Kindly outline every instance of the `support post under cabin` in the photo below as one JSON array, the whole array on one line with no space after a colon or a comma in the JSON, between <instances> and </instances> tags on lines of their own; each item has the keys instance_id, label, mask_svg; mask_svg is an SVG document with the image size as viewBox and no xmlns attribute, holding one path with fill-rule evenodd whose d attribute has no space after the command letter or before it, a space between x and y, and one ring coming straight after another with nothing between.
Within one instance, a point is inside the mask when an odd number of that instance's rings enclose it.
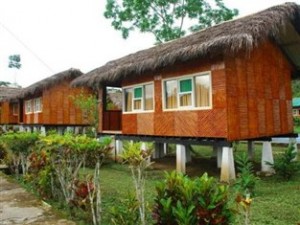
<instances>
[{"instance_id":1,"label":"support post under cabin","mask_svg":"<svg viewBox=\"0 0 300 225\"><path fill-rule=\"evenodd\" d=\"M265 141L263 142L262 151L261 167L261 171L265 173L274 173L274 170L271 165L268 165L268 163L269 163L273 164L274 162L273 156L272 149L271 141Z\"/></svg>"},{"instance_id":2,"label":"support post under cabin","mask_svg":"<svg viewBox=\"0 0 300 225\"><path fill-rule=\"evenodd\" d=\"M254 161L254 148L255 144L254 141L249 140L248 143L248 158L250 161Z\"/></svg>"},{"instance_id":3,"label":"support post under cabin","mask_svg":"<svg viewBox=\"0 0 300 225\"><path fill-rule=\"evenodd\" d=\"M222 158L221 169L221 173L220 180L223 182L230 182L231 180L235 180L236 176L235 172L234 163L233 151L232 147L223 147L222 150Z\"/></svg>"},{"instance_id":4,"label":"support post under cabin","mask_svg":"<svg viewBox=\"0 0 300 225\"><path fill-rule=\"evenodd\" d=\"M176 170L177 172L186 173L186 150L185 146L181 144L177 144L176 147Z\"/></svg>"}]
</instances>

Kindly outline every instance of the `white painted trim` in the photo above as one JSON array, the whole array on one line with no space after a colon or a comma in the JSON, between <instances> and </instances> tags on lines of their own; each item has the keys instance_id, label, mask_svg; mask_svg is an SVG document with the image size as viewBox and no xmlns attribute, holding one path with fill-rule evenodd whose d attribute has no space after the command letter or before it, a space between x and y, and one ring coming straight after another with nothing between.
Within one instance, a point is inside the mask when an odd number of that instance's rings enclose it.
<instances>
[{"instance_id":1,"label":"white painted trim","mask_svg":"<svg viewBox=\"0 0 300 225\"><path fill-rule=\"evenodd\" d=\"M122 114L132 114L149 113L153 113L155 110L155 90L154 81L150 81L152 82L148 82L140 83L135 85L131 85L122 87ZM144 105L145 92L144 87L147 85L151 85L152 83L153 89L153 110L144 110ZM134 89L141 87L142 89L142 107L143 109L139 110L135 110L133 109L134 103ZM133 93L132 100L132 111L130 111L126 112L125 109L126 105L125 104L125 89L129 89L132 88L132 95Z\"/></svg>"},{"instance_id":2,"label":"white painted trim","mask_svg":"<svg viewBox=\"0 0 300 225\"><path fill-rule=\"evenodd\" d=\"M32 99L28 99L30 100L25 100L24 103L25 109L24 110L25 114L32 114L33 112L33 108ZM30 111L27 111L27 107L28 103L30 106Z\"/></svg>"}]
</instances>

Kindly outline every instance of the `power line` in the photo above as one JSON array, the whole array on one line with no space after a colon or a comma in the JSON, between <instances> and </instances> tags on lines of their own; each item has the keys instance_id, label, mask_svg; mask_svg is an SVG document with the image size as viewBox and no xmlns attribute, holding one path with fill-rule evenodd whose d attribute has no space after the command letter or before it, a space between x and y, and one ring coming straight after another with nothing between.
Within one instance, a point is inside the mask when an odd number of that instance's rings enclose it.
<instances>
[{"instance_id":1,"label":"power line","mask_svg":"<svg viewBox=\"0 0 300 225\"><path fill-rule=\"evenodd\" d=\"M0 25L13 37L26 49L42 64L51 72L54 73L55 71L44 61L32 50L29 48L27 44L26 44L14 33L6 26L0 21Z\"/></svg>"}]
</instances>

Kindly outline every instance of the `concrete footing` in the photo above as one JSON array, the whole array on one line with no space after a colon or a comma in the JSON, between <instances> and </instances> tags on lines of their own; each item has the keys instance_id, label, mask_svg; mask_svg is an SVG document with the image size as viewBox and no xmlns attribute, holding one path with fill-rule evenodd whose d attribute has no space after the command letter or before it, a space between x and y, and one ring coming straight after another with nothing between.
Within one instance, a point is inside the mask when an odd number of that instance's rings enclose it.
<instances>
[{"instance_id":1,"label":"concrete footing","mask_svg":"<svg viewBox=\"0 0 300 225\"><path fill-rule=\"evenodd\" d=\"M176 171L178 172L185 173L186 171L186 149L184 145L178 144L176 146Z\"/></svg>"},{"instance_id":2,"label":"concrete footing","mask_svg":"<svg viewBox=\"0 0 300 225\"><path fill-rule=\"evenodd\" d=\"M261 167L261 171L265 173L273 173L275 172L271 165L268 165L267 161L268 162L273 164L274 162L272 150L272 146L270 141L265 141L264 143L263 141L262 152Z\"/></svg>"},{"instance_id":3,"label":"concrete footing","mask_svg":"<svg viewBox=\"0 0 300 225\"><path fill-rule=\"evenodd\" d=\"M250 161L254 161L254 148L255 144L254 141L248 141L248 158Z\"/></svg>"},{"instance_id":4,"label":"concrete footing","mask_svg":"<svg viewBox=\"0 0 300 225\"><path fill-rule=\"evenodd\" d=\"M231 147L223 147L222 150L222 158L221 169L221 173L220 180L223 182L230 182L230 181L235 179L236 177L234 165L233 150Z\"/></svg>"}]
</instances>

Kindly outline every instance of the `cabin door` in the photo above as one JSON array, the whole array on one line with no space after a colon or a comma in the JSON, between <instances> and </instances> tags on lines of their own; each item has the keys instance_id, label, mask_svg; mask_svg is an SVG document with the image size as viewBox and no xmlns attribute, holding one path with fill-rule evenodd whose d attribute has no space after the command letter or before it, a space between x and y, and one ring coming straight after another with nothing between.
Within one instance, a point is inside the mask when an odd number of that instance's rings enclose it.
<instances>
[{"instance_id":1,"label":"cabin door","mask_svg":"<svg viewBox=\"0 0 300 225\"><path fill-rule=\"evenodd\" d=\"M122 92L121 88L111 87L106 87L106 92L105 90L103 102L105 103L103 106L103 130L106 131L120 131L122 128Z\"/></svg>"}]
</instances>

